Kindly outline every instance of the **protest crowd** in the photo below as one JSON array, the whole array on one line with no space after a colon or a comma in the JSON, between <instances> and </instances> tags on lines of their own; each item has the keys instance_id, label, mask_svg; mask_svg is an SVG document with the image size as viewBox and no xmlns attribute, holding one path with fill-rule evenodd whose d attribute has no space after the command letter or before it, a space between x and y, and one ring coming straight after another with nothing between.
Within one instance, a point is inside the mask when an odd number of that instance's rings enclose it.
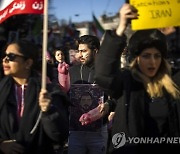
<instances>
[{"instance_id":1,"label":"protest crowd","mask_svg":"<svg viewBox=\"0 0 180 154\"><path fill-rule=\"evenodd\" d=\"M165 153L177 153L176 151L180 150L180 43L180 28L177 26L132 30L131 28L133 20L138 20L141 15L136 7L128 3L124 3L120 8L118 14L118 26L114 29L106 29L101 37L91 34L81 35L74 25L63 27L63 35L57 37L52 27L48 29L48 39L46 55L46 65L45 88L42 88L42 81L43 75L42 71L43 65L42 27L41 26L37 36L38 29L30 34L18 36L15 28L9 35L5 35L7 32L0 23L0 154L142 154L146 153L149 154L158 151ZM37 6L33 5L35 10Z\"/></svg>"}]
</instances>

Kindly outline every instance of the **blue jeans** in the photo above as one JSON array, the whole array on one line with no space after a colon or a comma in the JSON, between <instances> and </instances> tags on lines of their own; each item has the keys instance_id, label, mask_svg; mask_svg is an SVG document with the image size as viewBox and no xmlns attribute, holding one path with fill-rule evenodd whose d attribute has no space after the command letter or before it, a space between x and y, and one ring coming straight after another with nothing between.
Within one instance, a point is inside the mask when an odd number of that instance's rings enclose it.
<instances>
[{"instance_id":1,"label":"blue jeans","mask_svg":"<svg viewBox=\"0 0 180 154\"><path fill-rule=\"evenodd\" d=\"M68 154L106 154L107 144L108 137L107 126L103 126L101 129L95 132L81 131L70 131L69 139L68 144Z\"/></svg>"}]
</instances>

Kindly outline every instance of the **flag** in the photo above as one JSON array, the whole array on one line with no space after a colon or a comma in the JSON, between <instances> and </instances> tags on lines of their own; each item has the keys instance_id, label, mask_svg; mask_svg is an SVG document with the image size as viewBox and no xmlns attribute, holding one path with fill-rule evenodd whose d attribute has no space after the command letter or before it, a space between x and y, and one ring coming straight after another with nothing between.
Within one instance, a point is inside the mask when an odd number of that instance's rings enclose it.
<instances>
[{"instance_id":1,"label":"flag","mask_svg":"<svg viewBox=\"0 0 180 154\"><path fill-rule=\"evenodd\" d=\"M105 31L101 24L99 22L94 14L92 14L93 18L93 21L92 30L95 34L97 37L101 38Z\"/></svg>"},{"instance_id":2,"label":"flag","mask_svg":"<svg viewBox=\"0 0 180 154\"><path fill-rule=\"evenodd\" d=\"M1 23L7 19L8 18L14 15L21 14L43 14L44 2L44 0L1 0L0 3L0 23Z\"/></svg>"}]
</instances>

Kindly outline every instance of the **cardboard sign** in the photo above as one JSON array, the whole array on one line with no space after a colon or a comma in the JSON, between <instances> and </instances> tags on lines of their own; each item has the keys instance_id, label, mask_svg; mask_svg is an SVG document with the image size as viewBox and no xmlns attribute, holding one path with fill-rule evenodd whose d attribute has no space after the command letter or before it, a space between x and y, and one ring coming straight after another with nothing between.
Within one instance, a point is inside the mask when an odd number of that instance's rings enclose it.
<instances>
[{"instance_id":1,"label":"cardboard sign","mask_svg":"<svg viewBox=\"0 0 180 154\"><path fill-rule=\"evenodd\" d=\"M86 113L91 110L95 108L99 105L100 100L101 100L101 102L104 97L104 93L97 85L93 84L72 84L70 90L70 98L72 105L70 108L70 130L83 131L95 131L100 128L102 127L102 119L100 119L88 125L82 126L80 122L79 123L79 118L80 118L82 114Z\"/></svg>"},{"instance_id":2,"label":"cardboard sign","mask_svg":"<svg viewBox=\"0 0 180 154\"><path fill-rule=\"evenodd\" d=\"M139 14L139 18L137 19L132 20L132 29L135 30L146 29L159 28L163 28L171 26L180 26L180 15L179 11L180 7L180 0L130 0L130 4L137 8Z\"/></svg>"}]
</instances>

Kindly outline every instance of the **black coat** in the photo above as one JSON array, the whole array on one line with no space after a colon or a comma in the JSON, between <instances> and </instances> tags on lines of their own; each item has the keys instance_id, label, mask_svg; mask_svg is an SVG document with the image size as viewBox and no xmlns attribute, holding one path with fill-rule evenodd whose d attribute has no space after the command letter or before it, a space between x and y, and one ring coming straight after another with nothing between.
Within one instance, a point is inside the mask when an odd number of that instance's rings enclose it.
<instances>
[{"instance_id":1,"label":"black coat","mask_svg":"<svg viewBox=\"0 0 180 154\"><path fill-rule=\"evenodd\" d=\"M48 154L53 153L53 144L58 144L62 145L65 140L67 139L68 135L68 129L69 131L68 124L68 100L65 94L61 92L61 89L57 86L51 84L47 85L47 89L50 93L52 98L52 103L51 107L48 111L43 113L39 123L34 131L30 133L34 127L37 121L38 117L40 113L40 109L38 101L39 93L41 88L39 78L35 77L31 77L29 80L26 92L25 93L25 106L23 115L18 125L16 116L17 110L17 105L14 92L14 81L11 77L7 76L2 79L0 83L0 138L1 142L5 140L15 140L19 143L25 147L25 154Z\"/></svg>"},{"instance_id":2,"label":"black coat","mask_svg":"<svg viewBox=\"0 0 180 154\"><path fill-rule=\"evenodd\" d=\"M94 81L94 65L93 65L90 67L89 67L85 65L80 65L80 64L78 65L74 65L69 68L70 79L70 83L73 84L88 84L86 83L90 84L94 83L95 79Z\"/></svg>"},{"instance_id":3,"label":"black coat","mask_svg":"<svg viewBox=\"0 0 180 154\"><path fill-rule=\"evenodd\" d=\"M124 70L120 69L120 56L123 50L126 45L126 40L125 36L119 37L115 35L112 31L107 31L100 50L96 58L95 67L95 78L97 83L102 87L108 91L110 95L118 101L115 111L114 122L113 120L112 137L117 133L125 132L126 137L143 137L145 131L145 123L147 120L144 115L146 111L145 109L146 105L145 100L146 91L142 83L142 82L135 80L131 74L130 70L126 69ZM168 100L169 108L168 120L170 133L171 136L180 136L180 102L175 101L167 94L166 99ZM114 153L135 153L132 145L125 144L125 146L117 149L113 148L113 145L111 145L111 151L114 151ZM145 151L141 150L146 146L142 146L137 153L150 152L151 147Z\"/></svg>"},{"instance_id":4,"label":"black coat","mask_svg":"<svg viewBox=\"0 0 180 154\"><path fill-rule=\"evenodd\" d=\"M175 75L174 73L173 79L178 86L180 90L180 69Z\"/></svg>"}]
</instances>

